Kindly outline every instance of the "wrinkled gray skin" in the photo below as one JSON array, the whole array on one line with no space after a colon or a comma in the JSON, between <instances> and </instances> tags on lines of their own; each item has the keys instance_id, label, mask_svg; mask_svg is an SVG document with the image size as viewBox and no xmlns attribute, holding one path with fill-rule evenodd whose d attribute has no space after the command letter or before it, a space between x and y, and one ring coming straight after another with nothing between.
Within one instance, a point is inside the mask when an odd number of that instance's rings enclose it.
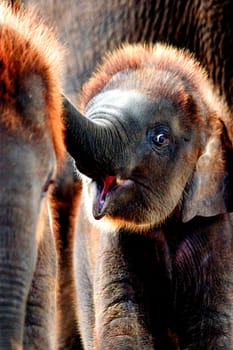
<instances>
[{"instance_id":1,"label":"wrinkled gray skin","mask_svg":"<svg viewBox=\"0 0 233 350\"><path fill-rule=\"evenodd\" d=\"M220 88L220 92L226 95L228 104L232 106L233 84L233 29L232 20L233 4L231 0L216 1L208 0L193 1L153 0L86 0L58 2L54 0L34 0L44 17L57 28L61 38L68 48L65 77L65 92L75 102L81 86L89 77L106 50L112 50L125 41L130 43L163 41L181 48L189 48L206 68L214 82ZM24 4L30 4L34 1L24 0Z\"/></svg>"},{"instance_id":2,"label":"wrinkled gray skin","mask_svg":"<svg viewBox=\"0 0 233 350\"><path fill-rule=\"evenodd\" d=\"M232 243L233 221L232 215L226 212L232 210L232 185L229 181L232 175L232 150L223 121L218 124L224 112L224 105L218 105L216 96L209 100L205 98L209 87L205 85L205 79L194 79L184 75L182 62L178 71L169 64L164 70L155 66L147 77L146 69L139 74L125 65L122 72L116 73L86 105L85 113L88 119L79 114L66 102L67 119L73 116L67 124L69 132L68 140L75 139L67 145L79 169L91 178L84 180L84 190L80 201L75 248L75 274L77 290L79 328L85 349L180 350L233 349L232 316L233 275L232 270L233 256ZM215 110L217 118L212 120ZM146 67L151 66L146 59Z\"/></svg>"}]
</instances>

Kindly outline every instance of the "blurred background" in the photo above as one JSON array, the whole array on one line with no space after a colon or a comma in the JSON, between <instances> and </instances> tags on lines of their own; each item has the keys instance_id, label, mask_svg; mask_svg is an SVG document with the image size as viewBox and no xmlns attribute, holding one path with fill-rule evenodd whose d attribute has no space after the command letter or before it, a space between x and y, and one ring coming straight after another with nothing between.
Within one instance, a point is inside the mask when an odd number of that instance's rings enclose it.
<instances>
[{"instance_id":1,"label":"blurred background","mask_svg":"<svg viewBox=\"0 0 233 350\"><path fill-rule=\"evenodd\" d=\"M155 42L159 40L180 47L184 47L195 53L196 56L206 68L210 77L214 82L220 93L224 95L230 108L232 104L233 88L233 23L232 19L233 7L233 0L179 0L72 0L33 0L23 0L24 5L35 4L49 25L57 29L60 39L67 49L64 83L64 90L74 102L78 102L78 93L82 84L87 80L105 52L118 46L123 42Z\"/></svg>"}]
</instances>

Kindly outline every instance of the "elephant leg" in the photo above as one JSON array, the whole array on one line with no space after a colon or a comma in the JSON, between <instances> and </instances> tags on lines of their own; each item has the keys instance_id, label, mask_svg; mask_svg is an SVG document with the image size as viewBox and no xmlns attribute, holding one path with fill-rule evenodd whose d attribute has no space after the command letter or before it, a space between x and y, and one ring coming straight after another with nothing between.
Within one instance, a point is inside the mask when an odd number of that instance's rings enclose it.
<instances>
[{"instance_id":1,"label":"elephant leg","mask_svg":"<svg viewBox=\"0 0 233 350\"><path fill-rule=\"evenodd\" d=\"M170 320L169 316L171 307L170 289L171 291L170 261L168 258L167 244L162 232L153 233L153 239L137 236L130 234L127 232L110 233L102 232L100 235L99 247L100 247L96 265L96 269L93 292L94 294L95 326L93 349L98 350L105 350L109 349L116 350L176 350L180 349L177 338L170 328ZM159 240L153 241L156 234Z\"/></svg>"},{"instance_id":2,"label":"elephant leg","mask_svg":"<svg viewBox=\"0 0 233 350\"><path fill-rule=\"evenodd\" d=\"M154 349L154 340L147 317L146 312L142 312L144 308L141 294L142 290L140 286L140 277L136 275L130 263L132 251L124 252L124 249L116 235L103 233L100 239L100 249L97 264L94 286L94 302L95 316L94 349L103 350L111 349L116 350L124 349L131 350L150 350Z\"/></svg>"},{"instance_id":3,"label":"elephant leg","mask_svg":"<svg viewBox=\"0 0 233 350\"><path fill-rule=\"evenodd\" d=\"M56 296L57 262L56 249L54 237L52 230L50 228L49 219L48 214L45 220L43 233L41 237L39 237L37 262L27 302L24 335L24 349L27 350L42 350L40 349L52 350L56 349Z\"/></svg>"}]
</instances>

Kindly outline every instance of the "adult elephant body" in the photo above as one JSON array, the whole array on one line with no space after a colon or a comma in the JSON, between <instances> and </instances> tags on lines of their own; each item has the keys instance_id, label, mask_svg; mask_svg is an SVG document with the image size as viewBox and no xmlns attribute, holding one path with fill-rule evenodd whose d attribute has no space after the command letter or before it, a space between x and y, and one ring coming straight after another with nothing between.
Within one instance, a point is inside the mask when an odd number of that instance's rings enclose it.
<instances>
[{"instance_id":1,"label":"adult elephant body","mask_svg":"<svg viewBox=\"0 0 233 350\"><path fill-rule=\"evenodd\" d=\"M233 256L232 234L233 228L232 203L232 164L231 121L230 113L199 66L188 53L158 44L153 47L128 45L108 56L98 71L83 88L80 107L86 114L86 118L79 113L66 101L65 105L67 121L67 146L81 172L87 176L83 176L83 191L80 199L74 250L74 266L76 285L77 313L84 349L132 349L181 350L232 349L233 344L232 319L233 272L232 268Z\"/></svg>"},{"instance_id":2,"label":"adult elephant body","mask_svg":"<svg viewBox=\"0 0 233 350\"><path fill-rule=\"evenodd\" d=\"M57 260L55 238L50 223L52 209L50 194L50 186L55 179L58 170L62 163L65 152L63 136L61 89L58 78L61 62L54 56L60 47L53 35L38 19L32 10L24 11L23 9L16 14L3 3L0 7L0 163L0 321L0 349L55 349L56 306Z\"/></svg>"},{"instance_id":3,"label":"adult elephant body","mask_svg":"<svg viewBox=\"0 0 233 350\"><path fill-rule=\"evenodd\" d=\"M190 1L130 0L108 1L80 0L76 2L70 0L58 3L52 0L45 5L45 0L38 0L37 4L44 15L57 26L61 37L69 48L66 64L65 81L65 92L75 101L82 85L89 77L106 50L111 50L126 42L132 43L141 42L151 42L162 41L175 46L188 49L193 52L204 66L216 85L226 97L228 104L232 107L233 81L233 28L231 16L233 9L232 1L224 0L219 2L212 0ZM31 2L24 0L26 4Z\"/></svg>"}]
</instances>

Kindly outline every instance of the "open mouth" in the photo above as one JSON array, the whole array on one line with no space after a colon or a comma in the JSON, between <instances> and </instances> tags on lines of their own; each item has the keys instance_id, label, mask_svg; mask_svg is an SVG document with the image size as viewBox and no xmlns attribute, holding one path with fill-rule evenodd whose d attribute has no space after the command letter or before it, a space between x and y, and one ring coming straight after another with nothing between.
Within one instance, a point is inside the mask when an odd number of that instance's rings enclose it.
<instances>
[{"instance_id":1,"label":"open mouth","mask_svg":"<svg viewBox=\"0 0 233 350\"><path fill-rule=\"evenodd\" d=\"M101 179L101 181L96 182L96 198L93 207L93 216L98 220L102 218L105 215L108 204L113 194L115 194L123 188L124 188L130 185L133 181L128 179L124 180L118 177L119 176L114 176L106 175L105 177Z\"/></svg>"}]
</instances>

